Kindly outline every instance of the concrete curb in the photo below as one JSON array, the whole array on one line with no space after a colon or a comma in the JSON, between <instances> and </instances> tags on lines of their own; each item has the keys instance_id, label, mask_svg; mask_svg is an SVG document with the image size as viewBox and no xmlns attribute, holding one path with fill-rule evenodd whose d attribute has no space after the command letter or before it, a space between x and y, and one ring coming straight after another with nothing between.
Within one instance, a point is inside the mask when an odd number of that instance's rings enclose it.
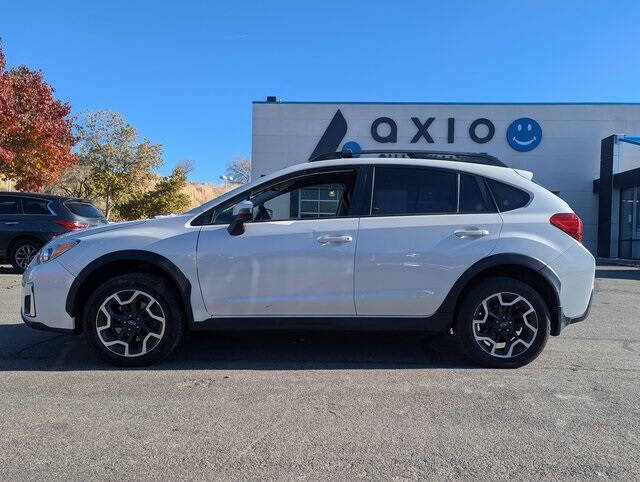
<instances>
[{"instance_id":1,"label":"concrete curb","mask_svg":"<svg viewBox=\"0 0 640 482\"><path fill-rule=\"evenodd\" d=\"M596 258L597 265L614 265L632 267L636 268L640 268L640 260L633 260L614 258Z\"/></svg>"}]
</instances>

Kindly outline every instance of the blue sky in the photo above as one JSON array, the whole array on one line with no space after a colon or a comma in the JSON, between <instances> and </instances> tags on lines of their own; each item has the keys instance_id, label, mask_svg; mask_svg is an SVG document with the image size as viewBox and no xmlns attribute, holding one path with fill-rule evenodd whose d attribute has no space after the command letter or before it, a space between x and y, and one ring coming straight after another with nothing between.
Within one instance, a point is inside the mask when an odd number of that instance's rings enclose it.
<instances>
[{"instance_id":1,"label":"blue sky","mask_svg":"<svg viewBox=\"0 0 640 482\"><path fill-rule=\"evenodd\" d=\"M146 137L165 146L166 172L183 158L195 160L194 180L217 181L227 162L235 156L251 154L251 102L275 94L280 100L327 101L591 102L640 102L639 28L640 2L550 1L345 1L197 1L21 2L3 0L0 10L0 32L9 66L22 64L41 69L61 99L72 104L74 113L104 108L120 112Z\"/></svg>"}]
</instances>

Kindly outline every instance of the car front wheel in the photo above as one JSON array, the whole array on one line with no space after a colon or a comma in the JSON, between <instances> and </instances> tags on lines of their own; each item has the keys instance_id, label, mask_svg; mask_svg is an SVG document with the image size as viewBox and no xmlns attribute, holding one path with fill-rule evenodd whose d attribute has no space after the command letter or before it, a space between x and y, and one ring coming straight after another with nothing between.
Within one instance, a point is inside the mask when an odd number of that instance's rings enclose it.
<instances>
[{"instance_id":1,"label":"car front wheel","mask_svg":"<svg viewBox=\"0 0 640 482\"><path fill-rule=\"evenodd\" d=\"M178 344L184 332L184 324L180 301L173 288L164 279L142 273L122 275L109 280L95 290L88 300L83 316L83 331L90 344L105 358L112 363L121 366L143 366L161 360L170 354Z\"/></svg>"},{"instance_id":2,"label":"car front wheel","mask_svg":"<svg viewBox=\"0 0 640 482\"><path fill-rule=\"evenodd\" d=\"M550 330L550 316L548 308L539 293L526 283L512 278L490 278L475 286L465 297L460 308L454 329L455 335L462 350L474 361L485 366L500 368L515 368L528 364L538 356L546 344Z\"/></svg>"}]
</instances>

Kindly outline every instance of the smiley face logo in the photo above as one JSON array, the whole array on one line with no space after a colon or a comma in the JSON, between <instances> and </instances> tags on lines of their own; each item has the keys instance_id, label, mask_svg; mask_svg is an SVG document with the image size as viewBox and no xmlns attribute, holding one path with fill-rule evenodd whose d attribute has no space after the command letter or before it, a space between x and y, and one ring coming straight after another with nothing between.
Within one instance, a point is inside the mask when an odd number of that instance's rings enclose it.
<instances>
[{"instance_id":1,"label":"smiley face logo","mask_svg":"<svg viewBox=\"0 0 640 482\"><path fill-rule=\"evenodd\" d=\"M542 131L540 126L537 121L527 117L517 119L509 125L506 136L509 144L513 149L522 152L530 151L538 146L542 139Z\"/></svg>"}]
</instances>

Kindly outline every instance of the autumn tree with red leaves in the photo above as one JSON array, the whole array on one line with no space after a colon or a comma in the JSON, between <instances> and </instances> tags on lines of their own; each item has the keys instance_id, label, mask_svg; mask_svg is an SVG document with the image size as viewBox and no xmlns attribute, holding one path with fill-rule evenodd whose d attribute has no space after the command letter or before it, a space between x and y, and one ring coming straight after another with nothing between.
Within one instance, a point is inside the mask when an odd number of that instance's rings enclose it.
<instances>
[{"instance_id":1,"label":"autumn tree with red leaves","mask_svg":"<svg viewBox=\"0 0 640 482\"><path fill-rule=\"evenodd\" d=\"M6 62L0 38L0 177L13 180L17 189L24 190L40 190L45 183L55 183L59 181L61 172L76 162L75 156L71 151L75 141L72 130L73 120L70 116L71 108L69 104L63 103L53 97L54 89L44 81L42 72L30 70L25 65L5 71Z\"/></svg>"}]
</instances>

